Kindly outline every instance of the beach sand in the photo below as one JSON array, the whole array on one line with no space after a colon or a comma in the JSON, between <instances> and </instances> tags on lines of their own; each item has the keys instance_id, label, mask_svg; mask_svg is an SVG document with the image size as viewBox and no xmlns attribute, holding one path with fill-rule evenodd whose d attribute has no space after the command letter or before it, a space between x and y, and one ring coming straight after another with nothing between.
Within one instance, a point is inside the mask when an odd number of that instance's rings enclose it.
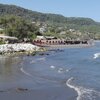
<instances>
[{"instance_id":1,"label":"beach sand","mask_svg":"<svg viewBox=\"0 0 100 100\"><path fill-rule=\"evenodd\" d=\"M70 87L65 86L62 86L58 87L52 87L40 89L31 90L21 91L14 89L8 90L10 91L2 92L0 94L0 99L3 100L76 100L77 94L74 90L69 88Z\"/></svg>"},{"instance_id":2,"label":"beach sand","mask_svg":"<svg viewBox=\"0 0 100 100\"><path fill-rule=\"evenodd\" d=\"M58 79L56 83L55 80L56 78L52 76L52 77L54 81L48 79L50 78L46 76L46 79L44 76L42 79L41 74L41 72L39 75L40 70L38 70L38 76L36 76L33 74L34 70L31 74L32 74L32 77L24 73L20 70L21 66L25 66L25 65L18 66L19 62L21 63L22 61L22 57L11 57L7 58L4 59L4 61L1 57L2 60L1 65L2 66L0 70L3 72L7 71L5 72L8 74L2 73L1 77L2 76L0 84L0 100L76 100L78 94L77 93L74 89L69 88L66 84L67 78L62 82L63 80L58 77L59 81ZM29 58L25 58L25 62L30 61L29 56L27 57ZM44 70L41 70L45 72L47 69L46 70L44 66ZM27 66L27 64L24 68L24 71ZM9 68L9 70L6 70L6 68ZM33 67L29 67L28 65L28 68L32 68ZM5 65L5 61L6 63L8 65ZM36 68L42 68L40 67L42 66L38 67ZM48 73L48 75L50 74L51 76L51 73ZM15 62L16 60L16 63L11 63L14 62ZM56 73L57 75L60 73ZM33 56L32 59L33 61ZM9 62L9 66L8 64ZM27 71L27 69L25 70ZM55 71L54 72L55 74Z\"/></svg>"}]
</instances>

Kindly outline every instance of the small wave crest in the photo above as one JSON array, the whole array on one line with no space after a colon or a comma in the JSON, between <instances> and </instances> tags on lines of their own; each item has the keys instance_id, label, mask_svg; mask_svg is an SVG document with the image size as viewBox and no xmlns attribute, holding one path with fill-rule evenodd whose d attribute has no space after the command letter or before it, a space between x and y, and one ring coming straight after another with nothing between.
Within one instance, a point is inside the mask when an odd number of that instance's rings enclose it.
<instances>
[{"instance_id":1,"label":"small wave crest","mask_svg":"<svg viewBox=\"0 0 100 100\"><path fill-rule=\"evenodd\" d=\"M95 98L99 97L100 100L100 92L98 92L92 89L87 89L83 87L77 86L72 85L71 83L74 79L72 76L71 78L67 80L66 85L71 88L75 90L76 92L77 90L78 95L77 100L98 100Z\"/></svg>"},{"instance_id":2,"label":"small wave crest","mask_svg":"<svg viewBox=\"0 0 100 100\"><path fill-rule=\"evenodd\" d=\"M65 73L66 71L66 73L70 71L70 69L62 68L64 67L59 67L52 65L51 64L50 68L53 69L57 70L58 73Z\"/></svg>"},{"instance_id":3,"label":"small wave crest","mask_svg":"<svg viewBox=\"0 0 100 100\"><path fill-rule=\"evenodd\" d=\"M50 67L51 69L55 69L56 67L52 65Z\"/></svg>"},{"instance_id":4,"label":"small wave crest","mask_svg":"<svg viewBox=\"0 0 100 100\"><path fill-rule=\"evenodd\" d=\"M72 69L61 68L63 67L59 68L58 69L58 73L66 73L70 71Z\"/></svg>"},{"instance_id":5,"label":"small wave crest","mask_svg":"<svg viewBox=\"0 0 100 100\"><path fill-rule=\"evenodd\" d=\"M37 61L45 61L47 59L44 57L40 58L38 58Z\"/></svg>"},{"instance_id":6,"label":"small wave crest","mask_svg":"<svg viewBox=\"0 0 100 100\"><path fill-rule=\"evenodd\" d=\"M30 64L36 63L38 61L45 61L47 59L44 57L42 58L38 58L34 60L30 61Z\"/></svg>"},{"instance_id":7,"label":"small wave crest","mask_svg":"<svg viewBox=\"0 0 100 100\"><path fill-rule=\"evenodd\" d=\"M63 68L59 68L58 71L58 73L63 73L64 71L64 69Z\"/></svg>"},{"instance_id":8,"label":"small wave crest","mask_svg":"<svg viewBox=\"0 0 100 100\"><path fill-rule=\"evenodd\" d=\"M95 53L93 58L95 59L100 57L100 53Z\"/></svg>"},{"instance_id":9,"label":"small wave crest","mask_svg":"<svg viewBox=\"0 0 100 100\"><path fill-rule=\"evenodd\" d=\"M28 76L33 76L31 74L25 71L23 67L20 68L20 69L22 73L23 73Z\"/></svg>"}]
</instances>

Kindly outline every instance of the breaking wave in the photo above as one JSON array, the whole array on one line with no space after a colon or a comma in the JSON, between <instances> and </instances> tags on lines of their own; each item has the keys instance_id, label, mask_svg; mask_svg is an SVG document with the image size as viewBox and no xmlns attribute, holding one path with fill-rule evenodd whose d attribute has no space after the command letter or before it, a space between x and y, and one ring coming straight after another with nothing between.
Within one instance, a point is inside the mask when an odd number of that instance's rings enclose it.
<instances>
[{"instance_id":1,"label":"breaking wave","mask_svg":"<svg viewBox=\"0 0 100 100\"><path fill-rule=\"evenodd\" d=\"M100 53L95 53L93 58L95 59L100 57Z\"/></svg>"},{"instance_id":2,"label":"breaking wave","mask_svg":"<svg viewBox=\"0 0 100 100\"><path fill-rule=\"evenodd\" d=\"M78 94L77 99L78 100L100 100L97 98L100 98L100 92L98 92L92 89L87 89L83 87L79 86L75 86L70 83L75 79L72 77L71 78L67 80L66 85L71 88L75 90L75 92L76 90Z\"/></svg>"}]
</instances>

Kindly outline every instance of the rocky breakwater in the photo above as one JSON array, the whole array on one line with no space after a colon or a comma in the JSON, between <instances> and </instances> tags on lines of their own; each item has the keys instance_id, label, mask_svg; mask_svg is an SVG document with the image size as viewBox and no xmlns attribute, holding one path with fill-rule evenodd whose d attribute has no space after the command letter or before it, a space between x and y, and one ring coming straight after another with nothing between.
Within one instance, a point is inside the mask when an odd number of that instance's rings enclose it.
<instances>
[{"instance_id":1,"label":"rocky breakwater","mask_svg":"<svg viewBox=\"0 0 100 100\"><path fill-rule=\"evenodd\" d=\"M6 55L19 54L27 54L28 55L33 54L37 51L43 51L44 50L42 47L42 49L39 47L29 43L17 43L15 44L6 44L0 45L0 54L2 55Z\"/></svg>"}]
</instances>

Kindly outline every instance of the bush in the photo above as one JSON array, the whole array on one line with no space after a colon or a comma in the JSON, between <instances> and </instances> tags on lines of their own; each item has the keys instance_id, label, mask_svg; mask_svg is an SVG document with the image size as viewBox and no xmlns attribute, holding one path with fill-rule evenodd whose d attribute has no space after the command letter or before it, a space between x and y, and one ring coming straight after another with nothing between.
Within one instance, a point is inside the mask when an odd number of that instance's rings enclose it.
<instances>
[{"instance_id":1,"label":"bush","mask_svg":"<svg viewBox=\"0 0 100 100\"><path fill-rule=\"evenodd\" d=\"M5 44L5 42L1 40L0 41L0 45L3 44Z\"/></svg>"}]
</instances>

